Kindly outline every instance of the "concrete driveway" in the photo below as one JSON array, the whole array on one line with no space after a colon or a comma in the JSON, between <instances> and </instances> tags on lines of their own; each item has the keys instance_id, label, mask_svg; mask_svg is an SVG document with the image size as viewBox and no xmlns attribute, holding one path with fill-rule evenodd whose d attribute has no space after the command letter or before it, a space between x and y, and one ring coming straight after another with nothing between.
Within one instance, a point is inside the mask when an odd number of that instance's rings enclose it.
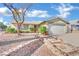
<instances>
[{"instance_id":1,"label":"concrete driveway","mask_svg":"<svg viewBox=\"0 0 79 59\"><path fill-rule=\"evenodd\" d=\"M75 46L79 47L79 31L74 31L74 32L62 35L62 36L59 37L62 38L64 41L65 42L69 43Z\"/></svg>"}]
</instances>

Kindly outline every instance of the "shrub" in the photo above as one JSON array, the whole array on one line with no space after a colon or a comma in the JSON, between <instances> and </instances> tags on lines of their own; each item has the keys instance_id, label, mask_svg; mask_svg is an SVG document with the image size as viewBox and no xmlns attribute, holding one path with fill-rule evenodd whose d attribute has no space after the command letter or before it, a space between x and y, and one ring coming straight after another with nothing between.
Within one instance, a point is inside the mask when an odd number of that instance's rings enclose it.
<instances>
[{"instance_id":1,"label":"shrub","mask_svg":"<svg viewBox=\"0 0 79 59\"><path fill-rule=\"evenodd\" d=\"M6 32L9 33L16 33L16 32L15 28L11 28L10 26L6 28Z\"/></svg>"},{"instance_id":2,"label":"shrub","mask_svg":"<svg viewBox=\"0 0 79 59\"><path fill-rule=\"evenodd\" d=\"M21 33L29 33L31 31L27 30L20 30Z\"/></svg>"},{"instance_id":3,"label":"shrub","mask_svg":"<svg viewBox=\"0 0 79 59\"><path fill-rule=\"evenodd\" d=\"M36 29L32 26L29 27L30 31L30 32L34 32L35 30Z\"/></svg>"},{"instance_id":4,"label":"shrub","mask_svg":"<svg viewBox=\"0 0 79 59\"><path fill-rule=\"evenodd\" d=\"M42 27L39 27L38 31L43 34L46 33L46 27L44 26L40 26Z\"/></svg>"},{"instance_id":5,"label":"shrub","mask_svg":"<svg viewBox=\"0 0 79 59\"><path fill-rule=\"evenodd\" d=\"M31 32L34 32L35 29L32 27L30 29Z\"/></svg>"}]
</instances>

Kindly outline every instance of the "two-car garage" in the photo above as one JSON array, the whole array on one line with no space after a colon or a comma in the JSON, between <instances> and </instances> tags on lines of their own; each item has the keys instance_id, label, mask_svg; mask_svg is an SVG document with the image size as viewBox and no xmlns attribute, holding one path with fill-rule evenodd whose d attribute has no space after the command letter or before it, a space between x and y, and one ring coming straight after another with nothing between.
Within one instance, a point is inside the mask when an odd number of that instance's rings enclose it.
<instances>
[{"instance_id":1,"label":"two-car garage","mask_svg":"<svg viewBox=\"0 0 79 59\"><path fill-rule=\"evenodd\" d=\"M54 18L56 19L49 20L48 23L48 33L52 35L58 35L65 34L67 30L66 25L70 24L66 21L60 18Z\"/></svg>"},{"instance_id":2,"label":"two-car garage","mask_svg":"<svg viewBox=\"0 0 79 59\"><path fill-rule=\"evenodd\" d=\"M66 33L65 28L65 26L63 25L54 25L50 24L48 25L49 27L49 34L53 34L58 35Z\"/></svg>"}]
</instances>

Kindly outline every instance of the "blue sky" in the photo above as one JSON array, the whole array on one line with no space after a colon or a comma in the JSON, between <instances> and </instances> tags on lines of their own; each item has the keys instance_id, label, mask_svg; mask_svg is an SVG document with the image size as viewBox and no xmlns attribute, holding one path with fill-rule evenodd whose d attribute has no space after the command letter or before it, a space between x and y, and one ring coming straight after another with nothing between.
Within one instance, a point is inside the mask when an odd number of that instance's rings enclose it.
<instances>
[{"instance_id":1,"label":"blue sky","mask_svg":"<svg viewBox=\"0 0 79 59\"><path fill-rule=\"evenodd\" d=\"M35 3L37 4L32 4L28 10L27 11L25 21L44 21L57 16L60 17L64 18L65 20L70 21L74 20L79 19L79 3ZM13 18L11 13L9 9L7 8L2 4L0 4L0 21L3 22L5 23L3 24L7 24L11 22ZM20 4L16 3L15 5L14 3L14 7L19 8L26 8L27 6L26 5L28 4Z\"/></svg>"}]
</instances>

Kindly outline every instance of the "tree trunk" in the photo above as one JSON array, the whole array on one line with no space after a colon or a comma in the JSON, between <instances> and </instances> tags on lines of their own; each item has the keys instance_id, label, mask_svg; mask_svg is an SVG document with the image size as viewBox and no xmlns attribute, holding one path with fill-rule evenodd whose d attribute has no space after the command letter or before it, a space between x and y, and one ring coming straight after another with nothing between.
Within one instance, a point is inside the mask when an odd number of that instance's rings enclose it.
<instances>
[{"instance_id":1,"label":"tree trunk","mask_svg":"<svg viewBox=\"0 0 79 59\"><path fill-rule=\"evenodd\" d=\"M20 26L21 28L20 24L17 23L17 32L18 36L21 35L20 30Z\"/></svg>"}]
</instances>

